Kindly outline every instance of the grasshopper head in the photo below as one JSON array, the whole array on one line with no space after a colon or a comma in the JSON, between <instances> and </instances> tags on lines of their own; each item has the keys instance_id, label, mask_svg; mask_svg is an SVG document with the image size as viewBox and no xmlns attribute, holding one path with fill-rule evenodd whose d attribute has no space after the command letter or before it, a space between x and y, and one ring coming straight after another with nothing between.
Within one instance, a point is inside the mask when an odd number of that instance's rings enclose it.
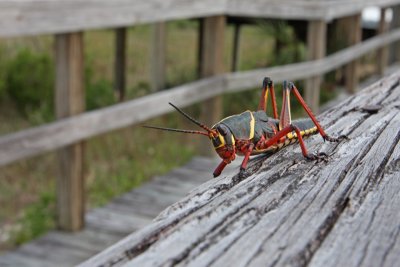
<instances>
[{"instance_id":1,"label":"grasshopper head","mask_svg":"<svg viewBox=\"0 0 400 267\"><path fill-rule=\"evenodd\" d=\"M224 161L224 162L229 163L235 159L235 140L229 128L222 124L215 125L212 130L214 131L209 135L209 136L215 149L217 153Z\"/></svg>"},{"instance_id":2,"label":"grasshopper head","mask_svg":"<svg viewBox=\"0 0 400 267\"><path fill-rule=\"evenodd\" d=\"M174 129L161 127L149 126L145 126L143 127L167 131L171 131L176 132L202 135L209 137L212 142L215 149L219 156L223 159L225 163L229 163L235 159L235 140L229 128L222 124L218 124L211 128L199 122L171 103L168 103L173 107L180 113L192 122L200 127L205 131L188 130L178 129Z\"/></svg>"}]
</instances>

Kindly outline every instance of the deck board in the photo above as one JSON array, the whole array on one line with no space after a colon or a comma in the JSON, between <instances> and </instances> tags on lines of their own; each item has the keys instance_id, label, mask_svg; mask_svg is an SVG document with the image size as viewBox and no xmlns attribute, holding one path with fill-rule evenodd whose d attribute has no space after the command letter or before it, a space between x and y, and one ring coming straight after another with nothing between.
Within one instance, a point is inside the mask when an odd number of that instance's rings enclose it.
<instances>
[{"instance_id":1,"label":"deck board","mask_svg":"<svg viewBox=\"0 0 400 267\"><path fill-rule=\"evenodd\" d=\"M77 233L69 233L61 231L53 230L43 236L24 245L13 251L0 255L0 266L9 267L30 267L73 266L89 258L133 232L149 224L162 210L182 198L190 191L210 178L213 168L218 164L218 160L206 158L196 157L187 164L164 175L154 177L142 186L115 198L109 203L101 207L88 211L85 217L86 223L85 229Z\"/></svg>"}]
</instances>

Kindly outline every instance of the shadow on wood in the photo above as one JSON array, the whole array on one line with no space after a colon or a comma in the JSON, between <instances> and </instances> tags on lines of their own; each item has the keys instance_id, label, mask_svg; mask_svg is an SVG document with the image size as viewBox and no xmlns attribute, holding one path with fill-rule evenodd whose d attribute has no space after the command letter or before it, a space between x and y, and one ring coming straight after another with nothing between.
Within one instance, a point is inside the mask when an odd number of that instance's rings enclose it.
<instances>
[{"instance_id":1,"label":"shadow on wood","mask_svg":"<svg viewBox=\"0 0 400 267\"><path fill-rule=\"evenodd\" d=\"M320 136L315 136L305 142L310 151L322 151L331 154L329 161L320 163L305 161L298 146L289 147L269 157L253 159L250 164L251 174L244 179L240 179L236 172L224 175L220 178L210 180L190 193L187 197L166 209L152 224L133 234L81 265L86 266L287 266L394 266L400 261L400 194L400 161L400 72L374 84L321 115L319 119L331 135L347 134L350 139L339 143L324 143ZM379 107L372 109L372 104Z\"/></svg>"}]
</instances>

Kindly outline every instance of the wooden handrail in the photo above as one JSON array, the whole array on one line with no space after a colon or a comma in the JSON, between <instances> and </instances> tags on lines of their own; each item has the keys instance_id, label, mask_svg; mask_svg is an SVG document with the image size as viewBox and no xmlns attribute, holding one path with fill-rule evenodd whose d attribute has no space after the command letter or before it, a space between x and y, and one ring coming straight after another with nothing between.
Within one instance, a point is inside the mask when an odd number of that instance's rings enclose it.
<instances>
[{"instance_id":1,"label":"wooden handrail","mask_svg":"<svg viewBox=\"0 0 400 267\"><path fill-rule=\"evenodd\" d=\"M220 75L185 84L171 89L129 101L61 120L41 126L0 137L0 166L25 158L33 156L84 140L90 137L135 124L173 111L167 103L171 101L180 107L184 107L221 94L241 91L260 86L261 81L264 76L270 76L277 82L287 79L291 80L302 79L317 75L323 74L349 62L375 49L382 47L400 39L400 28L372 38L357 45L345 49L319 60L297 63L288 65Z\"/></svg>"},{"instance_id":2,"label":"wooden handrail","mask_svg":"<svg viewBox=\"0 0 400 267\"><path fill-rule=\"evenodd\" d=\"M359 13L367 6L373 6L386 7L399 4L400 0L358 0L348 1L342 0L326 1L310 0L306 1L292 0L273 1L269 0L250 1L234 0L188 0L184 1L178 0L149 0L145 1L139 0L77 0L73 1L61 0L26 0L22 1L0 1L0 37L61 33L104 28L114 28L139 24L159 22L169 20L194 18L218 15L277 18L282 19L317 20L329 21L333 19Z\"/></svg>"}]
</instances>

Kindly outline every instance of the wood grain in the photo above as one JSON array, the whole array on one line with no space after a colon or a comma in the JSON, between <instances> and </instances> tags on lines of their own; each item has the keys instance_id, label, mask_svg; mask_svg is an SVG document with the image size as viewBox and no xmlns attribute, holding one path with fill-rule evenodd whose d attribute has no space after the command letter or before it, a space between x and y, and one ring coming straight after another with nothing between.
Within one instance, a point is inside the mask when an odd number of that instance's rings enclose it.
<instances>
[{"instance_id":1,"label":"wood grain","mask_svg":"<svg viewBox=\"0 0 400 267\"><path fill-rule=\"evenodd\" d=\"M289 147L267 158L258 156L252 160L246 177L240 178L236 172L223 174L221 178L213 179L194 190L185 198L163 211L153 223L140 231L133 234L79 266L256 266L396 266L400 259L398 250L400 243L400 199L398 195L400 184L396 178L400 176L399 154L400 150L400 72L378 82L321 115L319 119L331 135L346 134L350 139L337 143L324 143L318 135L308 140L306 145L312 151L323 151L331 155L328 161L317 163L304 160L298 146ZM381 109L375 115L362 110L367 105L381 105Z\"/></svg>"},{"instance_id":2,"label":"wood grain","mask_svg":"<svg viewBox=\"0 0 400 267\"><path fill-rule=\"evenodd\" d=\"M60 34L56 36L56 114L58 119L66 118L83 112L85 105L83 67L83 33L79 33ZM75 231L79 230L83 227L84 205L85 205L84 196L83 153L84 145L81 141L77 143L72 144L57 151L59 168L56 182L57 188L57 222L60 229L71 231Z\"/></svg>"}]
</instances>

